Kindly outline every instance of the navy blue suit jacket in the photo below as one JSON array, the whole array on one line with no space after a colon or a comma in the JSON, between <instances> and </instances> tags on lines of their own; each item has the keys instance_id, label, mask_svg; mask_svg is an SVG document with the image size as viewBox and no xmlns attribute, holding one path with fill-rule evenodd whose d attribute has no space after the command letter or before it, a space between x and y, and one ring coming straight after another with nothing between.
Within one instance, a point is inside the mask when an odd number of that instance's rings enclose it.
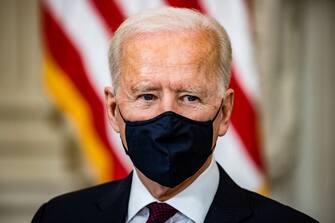
<instances>
[{"instance_id":1,"label":"navy blue suit jacket","mask_svg":"<svg viewBox=\"0 0 335 223\"><path fill-rule=\"evenodd\" d=\"M32 223L125 223L127 212L132 177L132 173L128 177L122 180L111 182L93 187L59 196L42 205L33 218ZM235 184L222 168L218 164L220 175L219 186L213 201L205 219L205 223L229 223L238 222L253 223L260 222L285 223L289 222L296 223L300 223L318 222L308 216L289 207L281 204L275 201L244 189Z\"/></svg>"}]
</instances>

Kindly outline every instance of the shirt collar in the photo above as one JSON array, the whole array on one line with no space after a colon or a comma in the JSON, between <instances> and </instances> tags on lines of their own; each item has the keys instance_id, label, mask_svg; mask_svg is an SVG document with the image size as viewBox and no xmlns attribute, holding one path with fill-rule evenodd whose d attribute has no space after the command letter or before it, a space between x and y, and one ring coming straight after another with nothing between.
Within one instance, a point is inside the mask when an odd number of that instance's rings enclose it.
<instances>
[{"instance_id":1,"label":"shirt collar","mask_svg":"<svg viewBox=\"0 0 335 223\"><path fill-rule=\"evenodd\" d=\"M133 172L130 194L128 206L127 222L135 216L142 208L151 203L157 201L150 193L143 184L139 178L135 169Z\"/></svg>"},{"instance_id":2,"label":"shirt collar","mask_svg":"<svg viewBox=\"0 0 335 223\"><path fill-rule=\"evenodd\" d=\"M203 222L211 204L213 200L218 187L219 181L219 171L216 163L213 157L208 168L190 185L182 191L176 195L165 202L170 205L189 218L196 222ZM128 207L128 212L127 221L134 217L141 209L150 203L157 201L150 193L143 184L140 180L135 170L134 172L132 182L130 195Z\"/></svg>"}]
</instances>

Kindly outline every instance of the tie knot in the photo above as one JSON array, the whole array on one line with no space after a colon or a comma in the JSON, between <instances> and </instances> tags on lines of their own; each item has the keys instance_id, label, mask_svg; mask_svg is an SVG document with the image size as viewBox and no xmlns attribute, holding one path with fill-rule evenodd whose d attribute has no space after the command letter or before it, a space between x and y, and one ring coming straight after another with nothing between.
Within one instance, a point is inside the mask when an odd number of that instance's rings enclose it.
<instances>
[{"instance_id":1,"label":"tie knot","mask_svg":"<svg viewBox=\"0 0 335 223\"><path fill-rule=\"evenodd\" d=\"M149 218L147 221L147 223L163 223L175 214L177 211L176 209L165 203L162 203L154 202L147 205L150 211Z\"/></svg>"}]
</instances>

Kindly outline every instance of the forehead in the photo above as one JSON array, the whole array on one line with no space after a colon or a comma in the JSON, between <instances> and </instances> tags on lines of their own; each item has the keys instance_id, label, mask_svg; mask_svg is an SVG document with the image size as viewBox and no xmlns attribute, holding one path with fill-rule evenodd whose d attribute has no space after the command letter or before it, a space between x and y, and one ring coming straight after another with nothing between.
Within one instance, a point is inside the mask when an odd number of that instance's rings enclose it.
<instances>
[{"instance_id":1,"label":"forehead","mask_svg":"<svg viewBox=\"0 0 335 223\"><path fill-rule=\"evenodd\" d=\"M127 84L140 85L143 83L157 83L162 82L167 83L172 86L187 85L191 87L197 85L201 86L217 80L215 73L215 66L217 58L217 52L214 47L213 40L207 33L203 32L186 31L177 33L165 32L150 34L146 33L128 39L124 44L121 59L121 80L126 81Z\"/></svg>"},{"instance_id":2,"label":"forehead","mask_svg":"<svg viewBox=\"0 0 335 223\"><path fill-rule=\"evenodd\" d=\"M144 33L128 38L124 43L122 49L121 62L121 66L140 66L143 64L172 66L177 65L187 65L192 64L196 65L211 64L217 57L217 51L214 46L214 38L206 32L202 31L186 31L172 32Z\"/></svg>"}]
</instances>

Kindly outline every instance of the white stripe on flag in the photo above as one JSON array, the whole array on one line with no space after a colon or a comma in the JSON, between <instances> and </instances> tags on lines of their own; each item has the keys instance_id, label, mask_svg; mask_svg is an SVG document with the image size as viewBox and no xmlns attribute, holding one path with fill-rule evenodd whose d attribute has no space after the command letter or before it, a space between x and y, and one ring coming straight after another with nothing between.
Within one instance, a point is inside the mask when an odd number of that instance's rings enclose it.
<instances>
[{"instance_id":1,"label":"white stripe on flag","mask_svg":"<svg viewBox=\"0 0 335 223\"><path fill-rule=\"evenodd\" d=\"M162 0L144 0L146 1L140 0L116 0L117 6L118 4L121 11L128 17L141 11L146 9L160 7L166 5L164 1Z\"/></svg>"}]
</instances>

